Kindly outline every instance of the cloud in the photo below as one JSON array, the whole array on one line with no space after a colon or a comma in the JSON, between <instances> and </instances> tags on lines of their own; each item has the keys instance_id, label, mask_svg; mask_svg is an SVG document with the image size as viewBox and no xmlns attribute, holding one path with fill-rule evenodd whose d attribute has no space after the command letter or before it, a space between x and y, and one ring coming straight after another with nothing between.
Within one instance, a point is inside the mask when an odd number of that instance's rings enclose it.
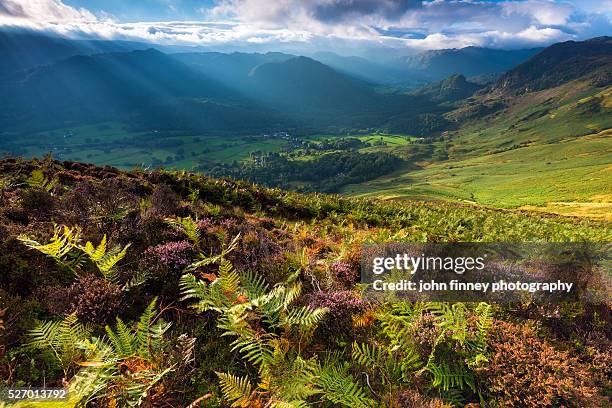
<instances>
[{"instance_id":1,"label":"cloud","mask_svg":"<svg viewBox=\"0 0 612 408\"><path fill-rule=\"evenodd\" d=\"M33 21L46 21L50 23L60 23L74 21L95 21L96 17L90 12L83 8L74 8L65 4L60 0L0 0L0 22L10 22L12 19L15 24L20 20Z\"/></svg>"},{"instance_id":2,"label":"cloud","mask_svg":"<svg viewBox=\"0 0 612 408\"><path fill-rule=\"evenodd\" d=\"M610 8L601 7L602 2L610 5L610 0L577 2L545 0L509 0L498 2L482 0L432 0L428 1L402 0L217 0L213 7L201 9L199 15L208 21L178 21L122 22L104 11L96 11L96 15L87 9L72 7L59 0L0 0L0 24L54 32L73 37L94 37L139 40L168 44L212 45L293 43L298 44L328 44L335 41L339 44L349 43L434 49L463 47L471 45L497 47L524 47L545 45L565 39L582 39L608 32L612 29ZM160 0L175 8L187 2Z\"/></svg>"},{"instance_id":3,"label":"cloud","mask_svg":"<svg viewBox=\"0 0 612 408\"><path fill-rule=\"evenodd\" d=\"M444 48L469 45L502 46L544 45L560 39L589 37L590 24L575 25L575 19L588 13L602 13L593 2L587 2L589 10L581 9L578 4L548 0L485 1L463 0L446 1L352 0L280 0L272 2L268 0L220 0L217 6L210 11L208 15L229 18L254 26L310 31L315 35L365 39L399 45L403 44L426 48ZM611 28L609 14L605 19L607 28ZM386 32L394 32L392 37Z\"/></svg>"}]
</instances>

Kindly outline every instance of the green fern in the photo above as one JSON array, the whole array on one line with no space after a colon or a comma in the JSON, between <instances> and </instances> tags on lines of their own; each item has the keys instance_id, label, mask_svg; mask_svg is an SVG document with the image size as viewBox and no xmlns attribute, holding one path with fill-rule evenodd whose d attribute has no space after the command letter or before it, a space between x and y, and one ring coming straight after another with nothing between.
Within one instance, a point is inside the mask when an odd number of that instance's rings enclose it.
<instances>
[{"instance_id":1,"label":"green fern","mask_svg":"<svg viewBox=\"0 0 612 408\"><path fill-rule=\"evenodd\" d=\"M151 357L155 351L161 349L162 340L163 336L170 327L171 323L167 323L160 319L160 320L154 323L156 305L157 299L154 299L147 307L136 324L134 328L127 326L118 316L116 319L116 328L112 329L109 325L105 329L108 337L118 357L127 358L136 355L143 357Z\"/></svg>"},{"instance_id":2,"label":"green fern","mask_svg":"<svg viewBox=\"0 0 612 408\"><path fill-rule=\"evenodd\" d=\"M240 274L241 285L245 291L245 295L250 299L258 298L264 295L268 290L268 286L264 279L260 276L253 272L249 271Z\"/></svg>"},{"instance_id":3,"label":"green fern","mask_svg":"<svg viewBox=\"0 0 612 408\"><path fill-rule=\"evenodd\" d=\"M318 373L317 385L322 389L323 395L326 399L335 404L348 407L370 407L374 405L373 401L367 397L365 393L348 372L348 364L332 363L321 367Z\"/></svg>"},{"instance_id":4,"label":"green fern","mask_svg":"<svg viewBox=\"0 0 612 408\"><path fill-rule=\"evenodd\" d=\"M25 181L30 187L47 191L47 192L51 192L58 183L58 179L57 178L50 180L45 176L43 171L39 169L32 171L30 177Z\"/></svg>"},{"instance_id":5,"label":"green fern","mask_svg":"<svg viewBox=\"0 0 612 408\"><path fill-rule=\"evenodd\" d=\"M190 217L178 217L176 218L166 218L165 221L169 224L181 230L193 244L198 248L200 244L200 231L198 227L198 222L197 217L195 220Z\"/></svg>"},{"instance_id":6,"label":"green fern","mask_svg":"<svg viewBox=\"0 0 612 408\"><path fill-rule=\"evenodd\" d=\"M220 262L217 279L210 283L198 280L191 274L184 275L180 282L181 292L184 300L191 299L197 301L191 306L200 311L212 310L220 314L216 325L223 331L222 336L233 337L230 346L232 351L237 351L246 362L257 369L260 379L258 389L254 389L248 382L248 390L245 380L230 374L219 375L225 398L235 406L246 406L260 388L270 406L304 406L308 398L323 392L317 384L317 378L314 374L315 366L313 360L303 361L297 350L291 350L289 337L293 334L302 335L314 329L328 309L304 307L293 307L293 303L299 297L302 287L299 282L278 284L270 290L263 279L250 272L241 274L235 271L230 262L221 256L214 259Z\"/></svg>"},{"instance_id":7,"label":"green fern","mask_svg":"<svg viewBox=\"0 0 612 408\"><path fill-rule=\"evenodd\" d=\"M463 390L468 387L474 391L476 390L473 374L467 370L467 368L463 365L459 365L452 367L444 363L438 364L431 362L426 366L426 370L431 373L433 378L431 386L441 388L444 392L453 389Z\"/></svg>"},{"instance_id":8,"label":"green fern","mask_svg":"<svg viewBox=\"0 0 612 408\"><path fill-rule=\"evenodd\" d=\"M484 346L488 332L493 323L492 305L482 302L478 304L475 310L475 313L478 317L477 325L478 335L478 339L480 343Z\"/></svg>"},{"instance_id":9,"label":"green fern","mask_svg":"<svg viewBox=\"0 0 612 408\"><path fill-rule=\"evenodd\" d=\"M186 271L194 271L201 267L206 266L212 264L216 264L220 263L225 260L227 256L237 248L239 243L240 238L240 234L237 234L228 245L223 244L222 248L220 253L216 255L211 255L207 256L201 253L200 254L201 260L195 262L190 265L186 268Z\"/></svg>"},{"instance_id":10,"label":"green fern","mask_svg":"<svg viewBox=\"0 0 612 408\"><path fill-rule=\"evenodd\" d=\"M79 227L55 226L53 235L48 243L42 244L23 234L18 236L18 240L27 247L42 253L54 259L56 263L71 270L75 274L81 273L81 268L83 264L83 257L85 256L92 262L103 277L107 280L114 283L119 283L116 267L119 262L124 259L131 244L128 244L122 248L118 246L108 249L106 235L104 235L100 243L96 245L88 241L85 245L80 245L80 238L81 230ZM140 274L123 287L127 290L143 282L146 274Z\"/></svg>"},{"instance_id":11,"label":"green fern","mask_svg":"<svg viewBox=\"0 0 612 408\"><path fill-rule=\"evenodd\" d=\"M66 267L74 271L79 266L80 262L75 256L70 256L73 249L77 247L80 237L80 229L77 227L70 228L66 226L55 226L53 235L48 243L42 244L30 238L24 234L19 235L17 239L28 248L35 250L54 259L60 265Z\"/></svg>"},{"instance_id":12,"label":"green fern","mask_svg":"<svg viewBox=\"0 0 612 408\"><path fill-rule=\"evenodd\" d=\"M322 308L314 309L308 306L304 306L299 308L295 308L288 312L286 316L284 316L283 320L282 325L287 326L293 326L291 325L299 326L304 328L308 328L314 325L319 323L325 316L329 310Z\"/></svg>"},{"instance_id":13,"label":"green fern","mask_svg":"<svg viewBox=\"0 0 612 408\"><path fill-rule=\"evenodd\" d=\"M256 397L252 389L251 383L249 381L248 377L241 377L226 373L216 372L220 382L221 390L225 399L231 403L231 407L249 407Z\"/></svg>"},{"instance_id":14,"label":"green fern","mask_svg":"<svg viewBox=\"0 0 612 408\"><path fill-rule=\"evenodd\" d=\"M52 352L66 373L70 367L81 354L78 345L91 336L92 330L89 325L85 325L79 322L75 313L69 315L60 321L48 321L39 323L34 329L30 330L29 335L30 341L26 346L42 350L48 350Z\"/></svg>"},{"instance_id":15,"label":"green fern","mask_svg":"<svg viewBox=\"0 0 612 408\"><path fill-rule=\"evenodd\" d=\"M86 254L95 265L102 275L108 280L114 283L118 283L118 277L116 271L116 265L127 255L127 251L131 244L128 244L123 248L116 246L108 250L107 245L107 239L105 234L100 243L96 246L92 243L88 241L84 246L77 246L82 252Z\"/></svg>"}]
</instances>

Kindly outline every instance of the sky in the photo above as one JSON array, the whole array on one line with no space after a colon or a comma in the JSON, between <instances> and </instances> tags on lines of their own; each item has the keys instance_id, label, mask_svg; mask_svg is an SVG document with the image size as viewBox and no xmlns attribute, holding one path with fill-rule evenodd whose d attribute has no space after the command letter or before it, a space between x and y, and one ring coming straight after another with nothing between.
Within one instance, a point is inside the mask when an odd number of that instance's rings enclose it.
<instances>
[{"instance_id":1,"label":"sky","mask_svg":"<svg viewBox=\"0 0 612 408\"><path fill-rule=\"evenodd\" d=\"M263 45L282 48L305 46L315 49L374 47L417 49L437 49L476 46L511 49L543 46L566 40L579 40L612 34L612 0L507 0L503 1L483 0L237 0L0 0L0 26L25 28L55 33L74 38L99 38L143 41L169 45L196 45L209 47Z\"/></svg>"}]
</instances>

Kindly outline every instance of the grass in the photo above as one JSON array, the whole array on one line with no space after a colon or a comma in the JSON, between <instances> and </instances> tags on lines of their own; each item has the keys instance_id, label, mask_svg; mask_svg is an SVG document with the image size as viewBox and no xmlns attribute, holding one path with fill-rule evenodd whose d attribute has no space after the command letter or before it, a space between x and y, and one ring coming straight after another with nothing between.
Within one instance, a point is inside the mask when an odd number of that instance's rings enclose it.
<instances>
[{"instance_id":1,"label":"grass","mask_svg":"<svg viewBox=\"0 0 612 408\"><path fill-rule=\"evenodd\" d=\"M279 151L288 145L286 141L279 139L265 139L256 137L195 135L176 132L157 133L128 131L121 123L112 122L64 128L22 136L18 139L18 145L25 157L40 157L50 152L57 159L83 161L103 165L110 165L125 169L140 165L156 165L163 164L168 167L183 169L192 169L198 164L227 163L244 160L249 157L250 152L259 150L264 152ZM164 141L163 145L156 143L154 139L158 133Z\"/></svg>"},{"instance_id":2,"label":"grass","mask_svg":"<svg viewBox=\"0 0 612 408\"><path fill-rule=\"evenodd\" d=\"M349 134L340 136L336 135L316 135L308 136L307 139L314 142L321 141L328 139L342 138L353 138L361 140L363 142L372 144L381 141L390 146L403 146L408 144L412 140L417 138L413 136L400 134L387 134L372 133L368 134Z\"/></svg>"},{"instance_id":3,"label":"grass","mask_svg":"<svg viewBox=\"0 0 612 408\"><path fill-rule=\"evenodd\" d=\"M448 142L449 161L420 163L420 168L411 167L360 185L346 186L342 192L354 196L394 199L407 198L425 200L463 201L505 208L524 208L567 215L611 219L612 201L609 193L612 189L612 117L610 111L612 87L585 95L581 90L564 93L560 103L551 102L549 93L531 95L491 119L474 123L461 129Z\"/></svg>"},{"instance_id":4,"label":"grass","mask_svg":"<svg viewBox=\"0 0 612 408\"><path fill-rule=\"evenodd\" d=\"M610 182L612 155L612 136L604 135L591 135L575 140L549 145L536 145L459 161L430 164L422 169L401 174L395 174L368 182L360 186L349 186L343 191L348 194L363 196L381 196L385 198L396 198L409 196L413 198L436 198L454 200L472 201L482 204L504 207L539 206L555 201L572 202L591 202L602 192L610 191Z\"/></svg>"}]
</instances>

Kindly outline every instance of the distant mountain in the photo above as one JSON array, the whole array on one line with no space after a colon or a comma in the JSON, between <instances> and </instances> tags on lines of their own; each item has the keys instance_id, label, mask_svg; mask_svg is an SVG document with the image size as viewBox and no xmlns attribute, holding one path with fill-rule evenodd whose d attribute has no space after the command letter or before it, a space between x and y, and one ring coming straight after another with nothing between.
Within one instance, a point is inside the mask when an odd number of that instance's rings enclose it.
<instances>
[{"instance_id":1,"label":"distant mountain","mask_svg":"<svg viewBox=\"0 0 612 408\"><path fill-rule=\"evenodd\" d=\"M73 40L57 37L43 35L28 31L0 30L0 77L12 74L16 72L49 64L77 55L91 55L100 53L123 52L140 49L151 48L144 43L119 41L87 40Z\"/></svg>"},{"instance_id":2,"label":"distant mountain","mask_svg":"<svg viewBox=\"0 0 612 408\"><path fill-rule=\"evenodd\" d=\"M257 66L251 73L251 79L254 92L263 100L276 106L284 106L293 110L304 112L320 111L333 112L355 110L370 106L380 99L380 95L376 93L365 83L341 74L328 66L307 57L297 57L281 62L269 63Z\"/></svg>"},{"instance_id":3,"label":"distant mountain","mask_svg":"<svg viewBox=\"0 0 612 408\"><path fill-rule=\"evenodd\" d=\"M408 71L425 79L434 80L445 78L453 74L461 74L467 77L504 72L523 62L541 50L541 48L514 50L504 50L475 47L465 47L467 48L455 49L431 50L416 55L403 58L398 63L404 65Z\"/></svg>"},{"instance_id":4,"label":"distant mountain","mask_svg":"<svg viewBox=\"0 0 612 408\"><path fill-rule=\"evenodd\" d=\"M581 42L569 41L555 44L545 49L524 63L509 71L496 81L492 87L492 91L498 91L506 94L531 92L558 86L562 84L585 76L597 86L605 86L612 83L612 37L600 37Z\"/></svg>"},{"instance_id":5,"label":"distant mountain","mask_svg":"<svg viewBox=\"0 0 612 408\"><path fill-rule=\"evenodd\" d=\"M482 86L476 83L470 82L462 75L451 75L451 76L441 81L427 85L411 93L412 95L425 97L433 101L444 102L450 102L464 99L474 94L477 90L482 88Z\"/></svg>"},{"instance_id":6,"label":"distant mountain","mask_svg":"<svg viewBox=\"0 0 612 408\"><path fill-rule=\"evenodd\" d=\"M174 58L209 77L225 84L230 87L237 88L243 88L249 81L249 76L256 67L265 63L282 62L295 57L294 55L270 52L265 54L257 53L244 53L236 52L228 54L215 52L206 52L204 53L179 53L171 54Z\"/></svg>"},{"instance_id":7,"label":"distant mountain","mask_svg":"<svg viewBox=\"0 0 612 408\"><path fill-rule=\"evenodd\" d=\"M329 66L340 72L368 81L379 84L404 84L411 81L407 75L406 70L400 67L374 62L365 58L353 56L343 56L330 52L317 52L312 55L312 58ZM415 84L420 83L415 80Z\"/></svg>"},{"instance_id":8,"label":"distant mountain","mask_svg":"<svg viewBox=\"0 0 612 408\"><path fill-rule=\"evenodd\" d=\"M25 74L16 82L4 86L4 113L0 117L6 120L6 127L19 126L19 122L42 123L83 122L97 120L119 119L144 124L150 128L183 127L196 126L207 129L236 129L243 126L258 126L274 117L271 113L256 106L233 90L159 51L151 49L124 53L99 54L94 56L76 56L48 65L37 68Z\"/></svg>"}]
</instances>

